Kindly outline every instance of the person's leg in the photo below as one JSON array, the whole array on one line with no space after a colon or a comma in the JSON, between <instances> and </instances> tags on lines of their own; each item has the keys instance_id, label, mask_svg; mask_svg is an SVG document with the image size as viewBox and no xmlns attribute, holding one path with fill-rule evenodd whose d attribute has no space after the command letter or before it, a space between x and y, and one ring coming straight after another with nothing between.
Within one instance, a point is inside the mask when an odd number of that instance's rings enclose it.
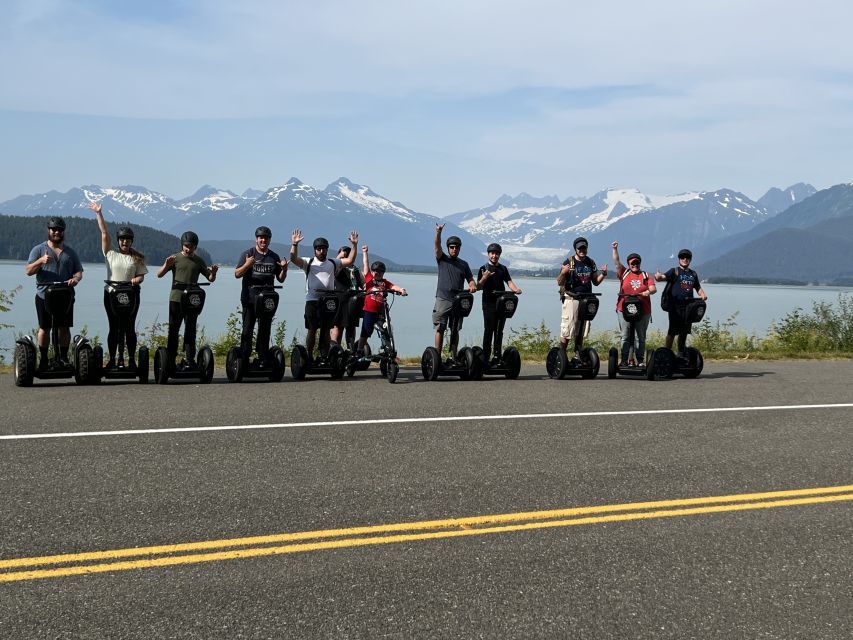
<instances>
[{"instance_id":1,"label":"person's leg","mask_svg":"<svg viewBox=\"0 0 853 640\"><path fill-rule=\"evenodd\" d=\"M49 333L52 327L50 314L47 313L43 299L37 295L35 297L35 303L39 328L36 337L36 341L39 352L39 360L38 367L41 369L47 368L49 361Z\"/></svg>"},{"instance_id":2,"label":"person's leg","mask_svg":"<svg viewBox=\"0 0 853 640\"><path fill-rule=\"evenodd\" d=\"M672 307L668 313L668 329L665 344L666 348L671 350L676 337L680 331L680 326L678 312L674 309Z\"/></svg>"},{"instance_id":3,"label":"person's leg","mask_svg":"<svg viewBox=\"0 0 853 640\"><path fill-rule=\"evenodd\" d=\"M494 354L495 358L502 358L503 350L503 334L506 322L506 317L501 317L496 319L496 326L494 340Z\"/></svg>"},{"instance_id":4,"label":"person's leg","mask_svg":"<svg viewBox=\"0 0 853 640\"><path fill-rule=\"evenodd\" d=\"M108 321L108 331L107 342L109 358L107 367L113 367L115 363L118 340L118 320L113 314L108 292L104 289L103 300L104 306Z\"/></svg>"},{"instance_id":5,"label":"person's leg","mask_svg":"<svg viewBox=\"0 0 853 640\"><path fill-rule=\"evenodd\" d=\"M483 355L486 362L490 361L496 325L496 315L493 310L483 307L483 319L484 329L482 345Z\"/></svg>"},{"instance_id":6,"label":"person's leg","mask_svg":"<svg viewBox=\"0 0 853 640\"><path fill-rule=\"evenodd\" d=\"M561 302L560 338L559 344L562 351L567 352L569 342L572 337L573 314L572 311L572 299L567 296Z\"/></svg>"},{"instance_id":7,"label":"person's leg","mask_svg":"<svg viewBox=\"0 0 853 640\"><path fill-rule=\"evenodd\" d=\"M636 343L635 356L638 364L643 363L645 359L647 330L651 319L651 315L645 315L635 322Z\"/></svg>"},{"instance_id":8,"label":"person's leg","mask_svg":"<svg viewBox=\"0 0 853 640\"><path fill-rule=\"evenodd\" d=\"M250 304L242 304L242 325L240 346L243 360L247 363L251 360L252 348L252 342L254 331L255 319L255 312L254 305Z\"/></svg>"},{"instance_id":9,"label":"person's leg","mask_svg":"<svg viewBox=\"0 0 853 640\"><path fill-rule=\"evenodd\" d=\"M130 367L136 367L136 351L138 342L136 332L136 321L140 303L140 287L134 284L134 304L126 322L127 323L125 335Z\"/></svg>"},{"instance_id":10,"label":"person's leg","mask_svg":"<svg viewBox=\"0 0 853 640\"><path fill-rule=\"evenodd\" d=\"M626 366L630 355L631 343L630 335L631 329L631 323L625 320L620 311L618 313L618 320L621 338L620 359L620 366Z\"/></svg>"},{"instance_id":11,"label":"person's leg","mask_svg":"<svg viewBox=\"0 0 853 640\"><path fill-rule=\"evenodd\" d=\"M452 307L452 302L440 298L436 298L432 315L432 321L435 329L434 342L435 347L441 354L443 347L444 334L448 326L450 311Z\"/></svg>"},{"instance_id":12,"label":"person's leg","mask_svg":"<svg viewBox=\"0 0 853 640\"><path fill-rule=\"evenodd\" d=\"M178 346L180 330L183 319L183 314L180 302L169 301L169 322L167 342L167 347L169 363L174 364L178 351Z\"/></svg>"}]
</instances>

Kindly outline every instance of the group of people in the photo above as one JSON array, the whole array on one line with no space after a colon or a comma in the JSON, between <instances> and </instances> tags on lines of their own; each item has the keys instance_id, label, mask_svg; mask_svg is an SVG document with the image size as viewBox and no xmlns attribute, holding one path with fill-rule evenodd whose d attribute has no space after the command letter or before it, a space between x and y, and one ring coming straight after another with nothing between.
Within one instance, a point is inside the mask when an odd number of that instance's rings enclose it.
<instances>
[{"instance_id":1,"label":"group of people","mask_svg":"<svg viewBox=\"0 0 853 640\"><path fill-rule=\"evenodd\" d=\"M292 230L289 261L270 249L271 229L262 225L255 230L255 245L238 256L234 276L242 281L241 299L242 313L241 353L249 359L256 322L255 351L262 366L269 359L272 316L257 316L254 300L262 288L285 282L290 262L304 272L306 278L304 316L307 351L312 358L316 344L322 359L332 344L344 344L360 356L382 315L386 289L405 296L408 291L385 279L386 265L380 261L369 262L369 247L362 246L362 271L355 264L359 235L351 230L348 244L341 247L334 258L329 257L329 241L321 236L313 240L313 256L301 257L297 251L304 237L300 229ZM496 301L507 289L517 295L522 293L501 261L502 247L497 242L487 245L488 261L480 267L475 278L468 262L460 257L462 242L458 236L450 236L442 247L443 224L436 224L434 242L438 279L432 316L435 347L440 353L456 295L466 289L472 293L481 290L484 327L482 346L485 361L501 356L504 318L497 313ZM639 296L644 314L631 325L620 316L622 364L643 365L647 329L651 315L651 296L656 293L656 282L672 283L666 346L671 349L676 338L678 351L683 351L690 326L684 310L696 292L702 300L707 298L696 273L690 267L692 253L686 248L678 252L679 266L653 275L642 270L640 254L628 254L626 267L620 259L618 242L612 242L612 254L621 287L616 309L621 312L625 296ZM38 319L39 368L45 368L48 359L49 333L54 323L58 330L58 358L67 363L74 304L58 316L47 312L44 293L51 284L61 282L75 288L83 277L83 267L75 251L64 243L66 224L60 216L48 220L48 239L31 250L25 270L28 276L36 275L37 291L35 302ZM131 367L136 349L135 322L139 304L139 288L148 272L144 255L133 247L134 233L129 226L118 227L117 248L113 248L99 203L91 203L100 231L108 281L129 283L136 292L134 307L128 316L119 318L111 308L105 288L104 303L109 322L107 367L125 366L118 349L120 332L124 332ZM181 236L181 252L168 256L157 272L158 279L172 273L173 286L169 295L168 351L170 364L177 358L180 329L184 327L185 361L192 362L196 353L196 316L183 313L180 285L195 284L202 275L210 282L215 282L219 265L208 265L197 253L199 235L189 230ZM588 241L580 236L573 241L573 253L562 263L557 280L561 301L560 348L566 351L577 337L589 334L589 322L580 317L578 297L589 293L607 277L607 264L600 269L588 254ZM322 295L337 291L343 301L332 319L319 308ZM360 323L361 329L357 344L354 336Z\"/></svg>"}]
</instances>

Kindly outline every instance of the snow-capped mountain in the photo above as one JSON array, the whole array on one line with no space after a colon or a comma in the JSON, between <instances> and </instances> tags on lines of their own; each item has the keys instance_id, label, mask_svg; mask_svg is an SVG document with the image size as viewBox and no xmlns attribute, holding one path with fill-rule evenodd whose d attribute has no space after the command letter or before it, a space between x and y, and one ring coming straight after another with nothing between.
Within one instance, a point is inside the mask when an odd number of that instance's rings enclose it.
<instances>
[{"instance_id":1,"label":"snow-capped mountain","mask_svg":"<svg viewBox=\"0 0 853 640\"><path fill-rule=\"evenodd\" d=\"M446 219L459 221L462 227L484 240L528 246L562 248L570 246L573 238L582 233L589 234L602 231L619 220L637 213L696 198L698 194L689 193L672 196L653 196L644 194L636 189L606 189L588 198L570 198L561 201L555 196L535 198L523 193L516 197L502 196L490 207L451 215Z\"/></svg>"},{"instance_id":2,"label":"snow-capped mountain","mask_svg":"<svg viewBox=\"0 0 853 640\"><path fill-rule=\"evenodd\" d=\"M205 210L214 211L225 211L233 209L244 203L247 199L237 195L231 191L216 188L209 185L204 185L192 195L175 203L178 208L186 213L198 213Z\"/></svg>"},{"instance_id":3,"label":"snow-capped mountain","mask_svg":"<svg viewBox=\"0 0 853 640\"><path fill-rule=\"evenodd\" d=\"M288 243L291 230L299 228L305 237L302 252L309 251L313 237L322 236L328 239L333 248L346 245L349 230L357 230L360 234L360 244L367 244L371 250L401 264L434 265L433 239L438 218L414 211L373 191L367 186L356 184L345 178L340 178L323 189L318 189L292 177L285 184L271 188L254 200L227 211L199 213L176 224L171 230L177 234L187 228L196 229L203 238L218 240L251 238L255 227L264 224L273 230L273 241ZM485 248L483 242L450 222L445 229L445 236L456 234L463 239L464 248L463 255L482 255Z\"/></svg>"},{"instance_id":4,"label":"snow-capped mountain","mask_svg":"<svg viewBox=\"0 0 853 640\"><path fill-rule=\"evenodd\" d=\"M795 204L804 200L818 191L811 185L806 183L797 183L784 190L774 187L768 190L756 203L768 210L772 215L780 213Z\"/></svg>"}]
</instances>

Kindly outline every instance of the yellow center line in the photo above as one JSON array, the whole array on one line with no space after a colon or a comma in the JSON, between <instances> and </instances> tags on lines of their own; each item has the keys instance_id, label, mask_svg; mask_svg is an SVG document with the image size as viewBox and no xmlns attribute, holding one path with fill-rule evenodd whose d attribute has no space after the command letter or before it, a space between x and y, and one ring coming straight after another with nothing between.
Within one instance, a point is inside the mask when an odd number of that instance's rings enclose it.
<instances>
[{"instance_id":1,"label":"yellow center line","mask_svg":"<svg viewBox=\"0 0 853 640\"><path fill-rule=\"evenodd\" d=\"M97 560L143 555L160 555L186 551L333 537L340 539L224 551L70 566L48 569L0 573L0 582L4 582L206 562L382 544L590 524L772 508L853 500L853 484L849 486L798 490L637 503L418 522L276 535L109 551L15 559L0 561L0 569ZM423 531L428 529L444 529L419 533L358 537L373 533L391 533L399 531ZM624 511L629 509L636 512L593 516L588 514ZM809 496L788 499L762 500L758 496L773 498L792 496ZM580 515L588 516L568 519L545 519ZM691 508L673 508L681 505L708 505ZM500 526L483 526L503 522L516 522Z\"/></svg>"}]
</instances>

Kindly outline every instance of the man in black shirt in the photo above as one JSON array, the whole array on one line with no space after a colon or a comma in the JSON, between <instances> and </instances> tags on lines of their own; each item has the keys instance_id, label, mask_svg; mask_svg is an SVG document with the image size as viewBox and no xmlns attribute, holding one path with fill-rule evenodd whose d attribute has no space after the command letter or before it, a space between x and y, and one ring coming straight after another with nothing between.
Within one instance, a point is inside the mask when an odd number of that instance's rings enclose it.
<instances>
[{"instance_id":1,"label":"man in black shirt","mask_svg":"<svg viewBox=\"0 0 853 640\"><path fill-rule=\"evenodd\" d=\"M452 236L447 239L448 254L444 253L441 246L441 235L445 224L436 224L434 247L438 270L438 279L435 303L432 318L435 329L434 343L437 350L442 351L444 331L447 327L454 297L459 292L463 290L466 280L469 285L469 291L475 294L477 287L468 263L460 258L461 239L456 236ZM461 327L461 319L459 325Z\"/></svg>"},{"instance_id":2,"label":"man in black shirt","mask_svg":"<svg viewBox=\"0 0 853 640\"><path fill-rule=\"evenodd\" d=\"M497 243L490 243L487 248L488 262L479 269L477 279L478 289L482 290L482 307L484 323L483 348L485 362L489 362L491 356L493 342L495 358L500 359L502 352L501 339L506 318L498 316L496 306L498 296L505 291L505 284L509 286L510 290L517 295L523 292L515 285L506 267L499 262L502 251L501 245Z\"/></svg>"},{"instance_id":3,"label":"man in black shirt","mask_svg":"<svg viewBox=\"0 0 853 640\"><path fill-rule=\"evenodd\" d=\"M255 301L258 290L251 287L255 285L273 285L276 279L282 284L287 276L288 261L269 249L271 230L264 225L256 229L256 245L240 254L234 274L236 278L242 278L241 300L243 320L241 338L241 349L244 361L249 362L252 350L252 340L255 322L259 322L256 348L262 367L268 360L272 316L257 317L255 310Z\"/></svg>"}]
</instances>

